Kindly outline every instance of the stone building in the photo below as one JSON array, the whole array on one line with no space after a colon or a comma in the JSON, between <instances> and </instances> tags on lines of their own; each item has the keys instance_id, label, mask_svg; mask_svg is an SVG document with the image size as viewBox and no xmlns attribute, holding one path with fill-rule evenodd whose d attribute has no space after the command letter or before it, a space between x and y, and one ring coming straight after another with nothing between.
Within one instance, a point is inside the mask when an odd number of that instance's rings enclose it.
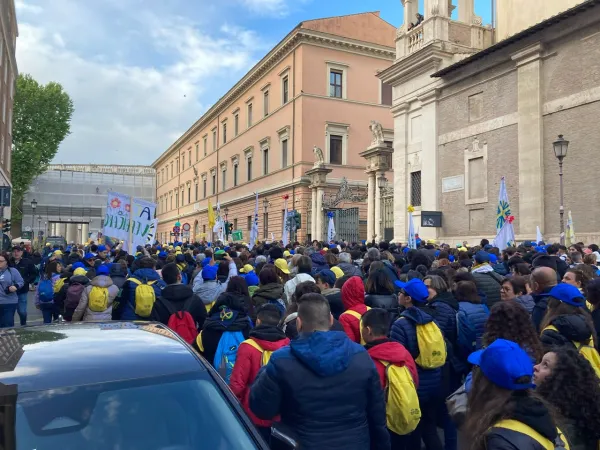
<instances>
[{"instance_id":1,"label":"stone building","mask_svg":"<svg viewBox=\"0 0 600 450\"><path fill-rule=\"evenodd\" d=\"M395 239L405 241L407 232L407 205L415 203L417 228L422 210L442 212L442 227L419 229L421 237L452 243L467 241L478 242L481 237L494 238L500 177L505 177L517 239L534 239L539 225L546 239L558 240L560 203L558 165L552 144L561 133L570 143L568 156L564 160L564 210L572 210L577 239L599 241L600 230L594 215L600 211L600 198L595 185L595 175L600 168L596 148L600 135L597 118L600 110L600 0L588 0L492 45L488 36L493 30L476 25L482 22L475 16L461 17L460 8L465 5L471 15L472 0L459 1L459 21L452 20L441 10L426 12L423 24L410 31L398 30L398 58L394 66L379 75L383 81L393 85L395 196ZM466 47L458 42L455 27L471 29L460 34L466 37ZM505 13L499 5L498 16ZM505 3L516 6L517 0Z\"/></svg>"},{"instance_id":2,"label":"stone building","mask_svg":"<svg viewBox=\"0 0 600 450\"><path fill-rule=\"evenodd\" d=\"M207 216L209 198L213 208L219 203L222 215L248 239L255 207L255 193L259 194L259 239L282 238L284 197L289 195L288 210L296 209L301 215L301 227L298 231L298 239L325 238L326 212L334 211L338 227L338 238L365 239L367 234L367 186L370 179L374 195L377 176L383 178L389 165L372 168L370 178L365 174L365 161L360 155L374 140L369 127L371 120L381 123L384 143L390 147L393 139L392 120L389 114L391 88L380 81L376 75L390 66L394 59L395 28L380 18L377 12L359 14L301 22L151 165L157 171L158 239L164 242L172 240L170 233L176 221L190 227L189 239L212 238ZM315 166L315 146L321 150L323 161Z\"/></svg>"}]
</instances>

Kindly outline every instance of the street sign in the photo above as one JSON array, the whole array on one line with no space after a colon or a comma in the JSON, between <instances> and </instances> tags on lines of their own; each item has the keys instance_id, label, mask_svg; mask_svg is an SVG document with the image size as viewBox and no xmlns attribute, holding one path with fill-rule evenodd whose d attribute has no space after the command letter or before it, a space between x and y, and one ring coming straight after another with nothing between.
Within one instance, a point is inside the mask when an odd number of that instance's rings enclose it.
<instances>
[{"instance_id":1,"label":"street sign","mask_svg":"<svg viewBox=\"0 0 600 450\"><path fill-rule=\"evenodd\" d=\"M189 232L191 229L191 227L189 223L184 223L182 227L183 231L185 232Z\"/></svg>"},{"instance_id":2,"label":"street sign","mask_svg":"<svg viewBox=\"0 0 600 450\"><path fill-rule=\"evenodd\" d=\"M32 231L23 231L21 236L22 238L31 240L32 238Z\"/></svg>"},{"instance_id":3,"label":"street sign","mask_svg":"<svg viewBox=\"0 0 600 450\"><path fill-rule=\"evenodd\" d=\"M3 186L1 187L0 188L0 206L10 206L11 192L11 187L9 186Z\"/></svg>"},{"instance_id":4,"label":"street sign","mask_svg":"<svg viewBox=\"0 0 600 450\"><path fill-rule=\"evenodd\" d=\"M26 226L25 229L25 231L29 232L33 230L32 229L30 226Z\"/></svg>"},{"instance_id":5,"label":"street sign","mask_svg":"<svg viewBox=\"0 0 600 450\"><path fill-rule=\"evenodd\" d=\"M241 230L234 230L232 233L232 240L235 241L242 241L243 239L243 231Z\"/></svg>"}]
</instances>

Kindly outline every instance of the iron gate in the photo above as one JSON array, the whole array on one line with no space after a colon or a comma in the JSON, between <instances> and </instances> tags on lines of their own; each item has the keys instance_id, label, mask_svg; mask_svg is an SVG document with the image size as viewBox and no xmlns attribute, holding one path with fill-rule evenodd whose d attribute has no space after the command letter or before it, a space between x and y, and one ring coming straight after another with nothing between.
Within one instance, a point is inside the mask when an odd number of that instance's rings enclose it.
<instances>
[{"instance_id":1,"label":"iron gate","mask_svg":"<svg viewBox=\"0 0 600 450\"><path fill-rule=\"evenodd\" d=\"M383 230L383 240L390 242L394 237L394 206L393 189L387 189L382 192L381 205L381 218L382 222L380 225Z\"/></svg>"},{"instance_id":2,"label":"iron gate","mask_svg":"<svg viewBox=\"0 0 600 450\"><path fill-rule=\"evenodd\" d=\"M328 209L323 212L324 216L324 225L322 233L326 240L329 222L328 213L331 212L334 214L334 222L336 234L333 240L344 240L350 242L359 242L359 207L352 207L354 208L340 209Z\"/></svg>"}]
</instances>

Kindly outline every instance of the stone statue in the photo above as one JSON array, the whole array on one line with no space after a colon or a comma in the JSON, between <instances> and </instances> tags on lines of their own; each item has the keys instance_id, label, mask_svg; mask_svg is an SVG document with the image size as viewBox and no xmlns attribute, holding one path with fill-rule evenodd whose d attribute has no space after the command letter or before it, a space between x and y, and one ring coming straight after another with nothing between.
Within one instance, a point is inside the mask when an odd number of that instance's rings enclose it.
<instances>
[{"instance_id":1,"label":"stone statue","mask_svg":"<svg viewBox=\"0 0 600 450\"><path fill-rule=\"evenodd\" d=\"M313 151L315 155L315 162L313 167L321 167L323 166L325 162L323 154L322 149L316 146L314 146Z\"/></svg>"},{"instance_id":2,"label":"stone statue","mask_svg":"<svg viewBox=\"0 0 600 450\"><path fill-rule=\"evenodd\" d=\"M384 142L383 129L381 123L378 122L374 120L371 120L370 125L369 127L372 133L373 137L371 144L372 145L376 145L383 144Z\"/></svg>"}]
</instances>

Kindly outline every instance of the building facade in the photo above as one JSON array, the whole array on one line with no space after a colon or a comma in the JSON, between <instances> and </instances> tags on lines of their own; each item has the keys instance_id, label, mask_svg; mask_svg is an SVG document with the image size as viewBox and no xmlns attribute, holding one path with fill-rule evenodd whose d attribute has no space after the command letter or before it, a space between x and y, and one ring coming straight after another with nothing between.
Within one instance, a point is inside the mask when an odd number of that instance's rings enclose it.
<instances>
[{"instance_id":1,"label":"building facade","mask_svg":"<svg viewBox=\"0 0 600 450\"><path fill-rule=\"evenodd\" d=\"M16 39L18 35L18 31L15 10L14 0L0 0L0 103L1 113L0 130L0 186L12 186L11 179L12 126L13 107L13 103L15 88L15 83L18 73L15 54L16 48ZM10 213L10 208L5 208L5 212L9 217Z\"/></svg>"},{"instance_id":2,"label":"building facade","mask_svg":"<svg viewBox=\"0 0 600 450\"><path fill-rule=\"evenodd\" d=\"M560 225L559 165L552 144L560 134L570 141L568 156L564 160L564 210L572 212L577 239L589 242L600 240L600 228L595 220L600 204L594 184L596 172L600 169L596 148L600 133L596 118L600 112L600 7L600 0L589 0L492 45L484 38L479 51L459 51L450 35L443 35L440 41L433 39L439 27L428 27L427 23L446 22L449 33L456 24L462 26L468 22L454 21L434 11L427 14L421 30L399 31L397 45L415 41L414 35L420 33L421 44L407 48L392 67L379 76L393 86L395 134L394 149L395 184L394 211L395 238L401 242L407 237L407 207L415 198L415 181L422 195L422 204L416 207L417 225L422 211L442 212L442 227L420 228L420 237L437 239L446 243L479 242L480 237L495 238L499 186L501 178L505 178L517 240L535 238L538 225L547 240L558 241ZM485 36L491 29L472 30L471 39L476 35Z\"/></svg>"},{"instance_id":3,"label":"building facade","mask_svg":"<svg viewBox=\"0 0 600 450\"><path fill-rule=\"evenodd\" d=\"M69 242L83 243L87 242L89 234L101 231L106 209L108 192L113 191L154 202L156 191L156 173L151 167L139 166L59 164L49 166L46 172L35 179L24 197L22 226L25 231L33 231L33 235L38 238L49 236L62 236ZM11 230L12 236L16 238L21 230ZM36 204L35 210L31 205L34 199Z\"/></svg>"},{"instance_id":4,"label":"building facade","mask_svg":"<svg viewBox=\"0 0 600 450\"><path fill-rule=\"evenodd\" d=\"M300 211L302 224L297 239L324 238L325 221L312 217L316 186L313 179L305 173L313 168L319 149L323 156L323 167L329 171L325 181L319 184L322 193L320 215L324 215L327 208L335 210L336 217L347 217L340 225L350 230L346 237L366 238L367 196L367 178L364 159L360 155L372 142L371 120L379 122L390 146L393 138L389 107L391 103L391 89L376 77L377 73L388 68L393 61L395 28L380 18L376 12L302 22L293 30L152 164L157 173L158 239L164 242L172 240L170 233L176 221L191 225L190 240L212 237L207 213L209 199L213 207L219 204L223 216L248 239L255 208L255 192L259 195L259 239L281 239L284 219L284 196L288 196L288 209ZM316 231L315 223L321 224L321 229Z\"/></svg>"}]
</instances>

